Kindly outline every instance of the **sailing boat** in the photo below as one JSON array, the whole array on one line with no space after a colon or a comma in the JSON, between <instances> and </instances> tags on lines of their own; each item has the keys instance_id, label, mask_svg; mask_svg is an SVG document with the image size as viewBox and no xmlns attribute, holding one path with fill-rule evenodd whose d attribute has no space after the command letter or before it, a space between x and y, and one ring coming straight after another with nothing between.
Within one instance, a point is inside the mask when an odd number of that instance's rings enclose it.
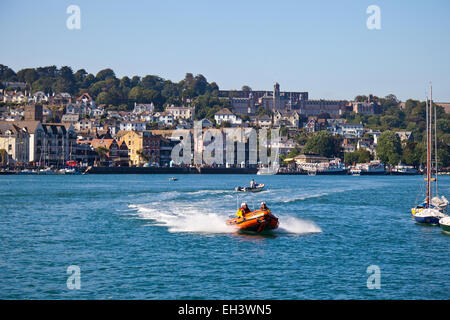
<instances>
[{"instance_id":1,"label":"sailing boat","mask_svg":"<svg viewBox=\"0 0 450 320\"><path fill-rule=\"evenodd\" d=\"M448 205L448 201L445 197L439 198L438 191L437 170L438 172L437 161L437 151L436 128L435 129L435 163L436 177L435 181L436 185L435 198L432 197L431 181L432 177L432 108L433 104L432 95L432 86L430 89L430 101L427 97L426 106L426 120L427 142L427 178L426 176L427 185L426 198L424 202L411 210L415 220L418 223L424 224L439 225L439 220L447 216L444 213ZM434 108L435 118L435 127L436 125L436 108Z\"/></svg>"}]
</instances>

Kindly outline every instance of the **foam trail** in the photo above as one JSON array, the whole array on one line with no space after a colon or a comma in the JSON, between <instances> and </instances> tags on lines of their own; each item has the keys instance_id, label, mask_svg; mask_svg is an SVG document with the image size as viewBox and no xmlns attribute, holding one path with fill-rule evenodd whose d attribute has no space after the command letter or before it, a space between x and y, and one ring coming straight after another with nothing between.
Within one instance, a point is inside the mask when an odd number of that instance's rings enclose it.
<instances>
[{"instance_id":1,"label":"foam trail","mask_svg":"<svg viewBox=\"0 0 450 320\"><path fill-rule=\"evenodd\" d=\"M170 209L165 209L163 213L159 210L140 205L137 206L137 213L141 218L146 219L154 220L157 225L168 227L168 232L184 232L207 233L232 233L236 231L234 228L225 224L227 217L214 213L201 213L198 208L192 207L179 207L177 212L170 211Z\"/></svg>"},{"instance_id":2,"label":"foam trail","mask_svg":"<svg viewBox=\"0 0 450 320\"><path fill-rule=\"evenodd\" d=\"M161 210L161 205L153 203L151 206L147 205L129 205L129 207L137 210L137 214L140 218L154 221L154 225L167 227L169 232L178 233L176 232L209 233L215 234L222 233L236 233L236 228L226 225L225 222L228 218L226 215L209 212L201 212L206 209L203 207L197 207L190 205L180 205L174 209L169 207ZM286 234L301 234L318 233L323 231L314 222L305 220L290 216L280 217L280 225L278 229L274 230L275 233Z\"/></svg>"},{"instance_id":3,"label":"foam trail","mask_svg":"<svg viewBox=\"0 0 450 320\"><path fill-rule=\"evenodd\" d=\"M314 233L318 233L322 232L322 229L314 223L314 222L297 218L296 217L284 216L279 219L280 223L279 228L275 231L278 233L304 234Z\"/></svg>"}]
</instances>

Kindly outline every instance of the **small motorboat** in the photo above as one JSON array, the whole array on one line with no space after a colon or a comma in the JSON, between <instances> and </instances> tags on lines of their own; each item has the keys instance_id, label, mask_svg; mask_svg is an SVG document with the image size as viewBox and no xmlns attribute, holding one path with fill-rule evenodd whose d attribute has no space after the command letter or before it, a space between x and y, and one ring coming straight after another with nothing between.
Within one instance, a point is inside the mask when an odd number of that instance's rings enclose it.
<instances>
[{"instance_id":1,"label":"small motorboat","mask_svg":"<svg viewBox=\"0 0 450 320\"><path fill-rule=\"evenodd\" d=\"M250 187L245 187L237 186L235 189L236 192L259 192L263 190L265 185L263 184L259 184L252 188Z\"/></svg>"},{"instance_id":2,"label":"small motorboat","mask_svg":"<svg viewBox=\"0 0 450 320\"><path fill-rule=\"evenodd\" d=\"M259 233L263 231L272 230L276 229L279 225L278 218L271 214L269 210L259 210L259 209L246 214L243 218L233 218L227 221L227 225L233 226L240 230L245 231L250 231Z\"/></svg>"},{"instance_id":3,"label":"small motorboat","mask_svg":"<svg viewBox=\"0 0 450 320\"><path fill-rule=\"evenodd\" d=\"M178 178L172 177L168 179L170 180L168 181L178 181Z\"/></svg>"}]
</instances>

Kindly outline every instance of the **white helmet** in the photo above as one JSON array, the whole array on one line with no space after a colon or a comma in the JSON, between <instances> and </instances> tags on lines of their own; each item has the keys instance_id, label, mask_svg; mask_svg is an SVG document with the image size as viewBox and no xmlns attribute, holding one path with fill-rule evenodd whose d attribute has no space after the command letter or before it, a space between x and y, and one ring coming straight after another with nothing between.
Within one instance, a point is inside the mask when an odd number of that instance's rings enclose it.
<instances>
[{"instance_id":1,"label":"white helmet","mask_svg":"<svg viewBox=\"0 0 450 320\"><path fill-rule=\"evenodd\" d=\"M247 204L248 203L245 202L241 203L241 207L247 206Z\"/></svg>"},{"instance_id":2,"label":"white helmet","mask_svg":"<svg viewBox=\"0 0 450 320\"><path fill-rule=\"evenodd\" d=\"M265 205L265 202L261 202L261 205Z\"/></svg>"}]
</instances>

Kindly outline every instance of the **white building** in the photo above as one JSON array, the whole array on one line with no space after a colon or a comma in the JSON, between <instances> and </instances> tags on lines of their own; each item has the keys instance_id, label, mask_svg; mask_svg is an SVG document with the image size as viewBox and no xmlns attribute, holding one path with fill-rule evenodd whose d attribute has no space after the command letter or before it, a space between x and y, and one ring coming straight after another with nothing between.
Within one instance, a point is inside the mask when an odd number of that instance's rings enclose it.
<instances>
[{"instance_id":1,"label":"white building","mask_svg":"<svg viewBox=\"0 0 450 320\"><path fill-rule=\"evenodd\" d=\"M358 123L346 123L335 126L335 132L334 130L333 134L338 134L343 136L347 138L360 138L362 137L364 133L364 129L362 124Z\"/></svg>"},{"instance_id":2,"label":"white building","mask_svg":"<svg viewBox=\"0 0 450 320\"><path fill-rule=\"evenodd\" d=\"M183 106L179 107L172 105L167 107L166 106L166 111L172 114L175 121L179 119L189 120L193 120L194 118L194 112L195 108L191 107L187 107Z\"/></svg>"},{"instance_id":3,"label":"white building","mask_svg":"<svg viewBox=\"0 0 450 320\"><path fill-rule=\"evenodd\" d=\"M135 121L128 121L120 123L119 128L122 131L142 131L146 130L146 124L145 122Z\"/></svg>"},{"instance_id":4,"label":"white building","mask_svg":"<svg viewBox=\"0 0 450 320\"><path fill-rule=\"evenodd\" d=\"M160 112L155 114L155 118L158 119L158 122L167 126L172 126L174 123L174 117L170 112L164 111L166 112Z\"/></svg>"},{"instance_id":5,"label":"white building","mask_svg":"<svg viewBox=\"0 0 450 320\"><path fill-rule=\"evenodd\" d=\"M243 121L239 118L229 110L225 108L222 109L216 113L215 112L214 118L217 124L219 124L219 125L224 122L228 122L231 124L241 124L242 122Z\"/></svg>"}]
</instances>

